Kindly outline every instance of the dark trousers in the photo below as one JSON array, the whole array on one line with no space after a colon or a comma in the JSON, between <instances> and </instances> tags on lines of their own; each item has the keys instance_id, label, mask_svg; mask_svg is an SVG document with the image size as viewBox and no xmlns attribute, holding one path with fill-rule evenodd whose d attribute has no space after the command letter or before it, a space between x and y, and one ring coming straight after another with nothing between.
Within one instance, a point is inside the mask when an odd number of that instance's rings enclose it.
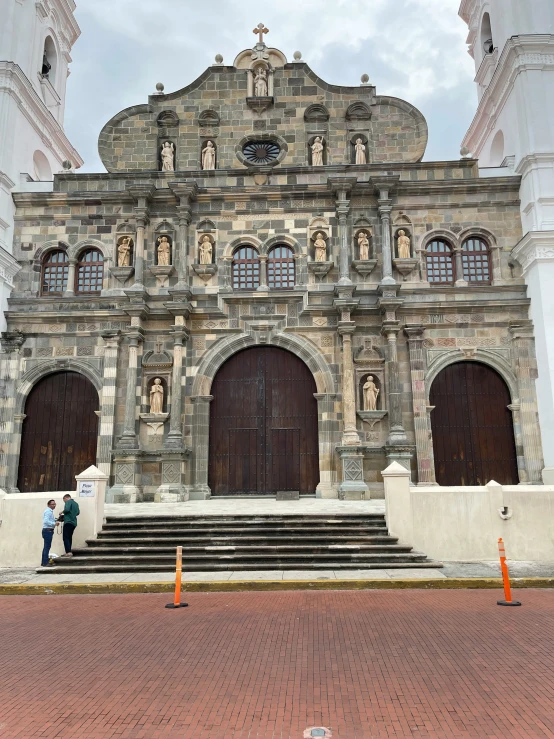
<instances>
[{"instance_id":1,"label":"dark trousers","mask_svg":"<svg viewBox=\"0 0 554 739\"><path fill-rule=\"evenodd\" d=\"M41 566L46 566L49 561L49 554L53 538L54 530L50 529L42 529L42 537L44 541L43 549L42 553Z\"/></svg>"},{"instance_id":2,"label":"dark trousers","mask_svg":"<svg viewBox=\"0 0 554 739\"><path fill-rule=\"evenodd\" d=\"M75 525L68 523L63 523L63 540L65 551L66 553L70 553L72 549L72 539L74 531L76 527Z\"/></svg>"}]
</instances>

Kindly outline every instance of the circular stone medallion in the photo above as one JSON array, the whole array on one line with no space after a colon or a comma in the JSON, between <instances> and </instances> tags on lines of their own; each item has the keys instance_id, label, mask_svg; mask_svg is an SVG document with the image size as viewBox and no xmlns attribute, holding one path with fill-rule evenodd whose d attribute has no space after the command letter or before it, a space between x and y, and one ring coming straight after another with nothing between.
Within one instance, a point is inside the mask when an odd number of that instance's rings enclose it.
<instances>
[{"instance_id":1,"label":"circular stone medallion","mask_svg":"<svg viewBox=\"0 0 554 739\"><path fill-rule=\"evenodd\" d=\"M279 155L281 150L279 145L272 141L250 141L243 146L242 152L246 161L252 164L259 165L266 165L275 162Z\"/></svg>"}]
</instances>

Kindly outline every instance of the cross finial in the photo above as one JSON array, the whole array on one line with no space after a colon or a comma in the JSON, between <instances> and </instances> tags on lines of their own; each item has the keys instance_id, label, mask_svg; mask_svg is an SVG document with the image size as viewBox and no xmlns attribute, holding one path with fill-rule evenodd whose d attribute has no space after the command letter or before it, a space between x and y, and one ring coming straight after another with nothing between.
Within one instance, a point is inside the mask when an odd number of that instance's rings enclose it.
<instances>
[{"instance_id":1,"label":"cross finial","mask_svg":"<svg viewBox=\"0 0 554 739\"><path fill-rule=\"evenodd\" d=\"M259 23L257 27L253 29L253 33L259 35L259 43L263 43L263 36L269 32L269 29L265 27L264 23Z\"/></svg>"}]
</instances>

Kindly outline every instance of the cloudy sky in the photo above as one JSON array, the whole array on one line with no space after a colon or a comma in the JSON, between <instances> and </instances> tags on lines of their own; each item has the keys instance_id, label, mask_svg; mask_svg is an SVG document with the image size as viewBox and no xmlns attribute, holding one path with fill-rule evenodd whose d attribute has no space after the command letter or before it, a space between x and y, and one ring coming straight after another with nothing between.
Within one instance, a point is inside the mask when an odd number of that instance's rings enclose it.
<instances>
[{"instance_id":1,"label":"cloudy sky","mask_svg":"<svg viewBox=\"0 0 554 739\"><path fill-rule=\"evenodd\" d=\"M361 74L367 72L378 93L400 97L413 103L426 116L431 133L425 160L457 158L461 141L475 111L477 100L473 63L466 51L467 28L457 14L460 0L201 0L77 0L77 17L82 33L73 50L66 109L66 131L85 161L83 171L105 171L97 155L97 137L103 125L117 112L131 105L145 103L159 80L169 93L194 81L220 52L229 65L238 53L256 42L252 30L262 20L270 30L265 43L281 49L290 61L295 50L301 50L304 59L320 77L333 84L358 85Z\"/></svg>"}]
</instances>

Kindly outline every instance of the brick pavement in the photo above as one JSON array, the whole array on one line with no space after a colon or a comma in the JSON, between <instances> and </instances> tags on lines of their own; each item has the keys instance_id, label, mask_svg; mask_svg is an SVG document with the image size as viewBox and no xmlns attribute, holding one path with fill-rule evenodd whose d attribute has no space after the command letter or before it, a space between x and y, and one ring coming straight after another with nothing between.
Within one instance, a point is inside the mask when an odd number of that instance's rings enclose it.
<instances>
[{"instance_id":1,"label":"brick pavement","mask_svg":"<svg viewBox=\"0 0 554 739\"><path fill-rule=\"evenodd\" d=\"M5 596L0 599L1 666L0 677L0 737L7 739L103 739L111 736L123 739L301 739L305 727L330 727L334 739L363 739L389 737L441 738L554 737L554 655L551 645L554 623L554 591L518 590L522 609L497 608L495 591L413 591L196 593L187 595L190 607L177 612L163 609L168 595Z\"/></svg>"}]
</instances>

